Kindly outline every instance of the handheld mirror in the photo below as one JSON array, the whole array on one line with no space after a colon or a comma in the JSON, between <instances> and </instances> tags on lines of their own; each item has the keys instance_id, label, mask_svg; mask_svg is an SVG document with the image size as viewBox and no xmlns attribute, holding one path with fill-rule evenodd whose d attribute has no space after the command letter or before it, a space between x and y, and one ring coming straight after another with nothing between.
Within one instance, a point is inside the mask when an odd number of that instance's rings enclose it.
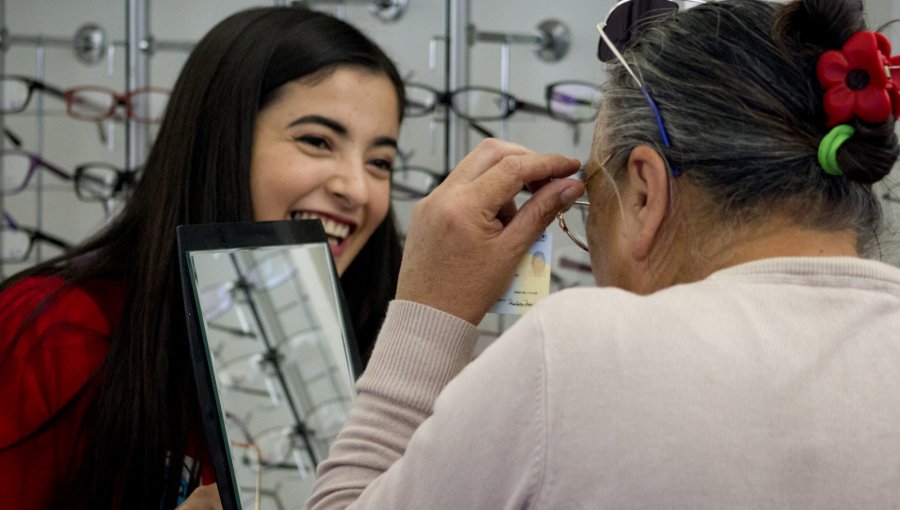
<instances>
[{"instance_id":1,"label":"handheld mirror","mask_svg":"<svg viewBox=\"0 0 900 510\"><path fill-rule=\"evenodd\" d=\"M343 424L355 397L354 382L360 371L359 357L339 282L323 228L319 221L281 221L271 222L192 225L179 226L177 231L188 334L203 419L203 424L224 509L287 508L303 502L310 493L316 465L326 457L330 444Z\"/></svg>"}]
</instances>

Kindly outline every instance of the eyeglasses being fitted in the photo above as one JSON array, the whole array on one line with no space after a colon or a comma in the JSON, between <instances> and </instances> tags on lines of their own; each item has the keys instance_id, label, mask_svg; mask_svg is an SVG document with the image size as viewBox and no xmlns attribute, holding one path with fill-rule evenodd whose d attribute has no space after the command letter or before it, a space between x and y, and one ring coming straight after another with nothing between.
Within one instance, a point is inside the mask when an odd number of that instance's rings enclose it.
<instances>
[{"instance_id":1,"label":"eyeglasses being fitted","mask_svg":"<svg viewBox=\"0 0 900 510\"><path fill-rule=\"evenodd\" d=\"M621 54L620 48L625 48L630 41L638 33L642 23L652 18L678 10L678 4L670 0L620 0L611 10L604 21L597 24L600 39L598 45L598 58L605 62L618 61L637 85L648 104L655 119L663 146L667 148L672 147L671 142L658 106L645 85ZM585 233L586 218L589 202L586 194L567 211L560 212L557 216L559 224L574 243L585 251L589 251ZM675 165L670 165L674 177L681 175L681 169ZM587 179L604 170L599 169ZM576 220L574 216L580 216L580 221ZM578 173L583 177L583 169Z\"/></svg>"},{"instance_id":2,"label":"eyeglasses being fitted","mask_svg":"<svg viewBox=\"0 0 900 510\"><path fill-rule=\"evenodd\" d=\"M67 114L73 118L89 121L100 121L108 119L123 120L127 118L143 123L155 123L160 121L168 101L170 90L163 88L149 87L132 90L121 94L111 89L97 86L77 86L65 90L34 79L15 75L0 76L0 113L19 113L27 109L35 91L46 93L65 101ZM117 113L118 107L125 107L124 116Z\"/></svg>"}]
</instances>

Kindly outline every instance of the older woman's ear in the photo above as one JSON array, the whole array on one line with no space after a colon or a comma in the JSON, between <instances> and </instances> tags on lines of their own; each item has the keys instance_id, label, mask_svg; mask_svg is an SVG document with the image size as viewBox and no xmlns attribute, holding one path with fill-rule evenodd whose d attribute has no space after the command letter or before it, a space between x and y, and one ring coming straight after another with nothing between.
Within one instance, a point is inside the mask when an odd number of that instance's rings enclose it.
<instances>
[{"instance_id":1,"label":"older woman's ear","mask_svg":"<svg viewBox=\"0 0 900 510\"><path fill-rule=\"evenodd\" d=\"M647 145L639 145L631 151L628 162L626 186L621 189L624 214L626 220L625 231L632 258L638 262L646 261L652 252L655 244L660 240L662 225L669 211L670 199L669 177L665 161L655 149Z\"/></svg>"}]
</instances>

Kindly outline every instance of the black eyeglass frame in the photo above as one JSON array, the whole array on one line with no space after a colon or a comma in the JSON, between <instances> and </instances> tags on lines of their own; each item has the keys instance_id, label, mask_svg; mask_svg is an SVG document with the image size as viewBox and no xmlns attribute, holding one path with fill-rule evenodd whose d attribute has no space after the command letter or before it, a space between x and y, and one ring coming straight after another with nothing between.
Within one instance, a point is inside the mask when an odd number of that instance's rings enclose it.
<instances>
[{"instance_id":1,"label":"black eyeglass frame","mask_svg":"<svg viewBox=\"0 0 900 510\"><path fill-rule=\"evenodd\" d=\"M76 195L79 199L85 202L101 202L118 199L132 190L138 181L140 169L136 170L127 170L106 162L91 162L78 165L74 170L73 178ZM105 182L101 183L102 187L109 190L108 194L91 194L84 189L84 181L95 180L89 171L97 168L112 171L116 178L110 183Z\"/></svg>"},{"instance_id":2,"label":"black eyeglass frame","mask_svg":"<svg viewBox=\"0 0 900 510\"><path fill-rule=\"evenodd\" d=\"M411 112L408 108L409 102L407 98L407 105L404 109L406 117L421 117L432 113L440 106L448 107L462 119L470 121L495 121L507 119L517 111L523 111L545 115L553 117L547 107L519 99L511 94L494 88L474 85L466 86L450 91L440 91L430 86L418 83L406 83L407 88L413 87L428 91L434 96L435 100L429 107L425 107L420 111ZM503 98L503 113L499 115L483 116L474 116L459 110L452 100L462 94L473 92L493 93Z\"/></svg>"},{"instance_id":3,"label":"black eyeglass frame","mask_svg":"<svg viewBox=\"0 0 900 510\"><path fill-rule=\"evenodd\" d=\"M61 89L41 81L19 75L0 75L0 81L10 80L23 82L27 88L27 95L21 106L13 109L7 109L0 107L0 113L6 114L15 113L19 113L27 109L29 105L35 89L47 93L60 99L65 100L65 92Z\"/></svg>"},{"instance_id":4,"label":"black eyeglass frame","mask_svg":"<svg viewBox=\"0 0 900 510\"><path fill-rule=\"evenodd\" d=\"M552 102L555 89L567 85L579 85L591 88L599 93L597 85L591 82L580 80L562 80L545 85L545 100L547 110L554 119L569 123L577 123L593 121L596 117L597 113L596 108L596 104L575 98L574 104L579 104L592 107L592 114L590 117L578 118L573 119L559 114L552 106Z\"/></svg>"},{"instance_id":5,"label":"black eyeglass frame","mask_svg":"<svg viewBox=\"0 0 900 510\"><path fill-rule=\"evenodd\" d=\"M5 211L3 211L4 224L0 228L27 234L29 239L28 245L24 254L14 259L8 259L0 258L0 263L18 263L26 261L30 256L36 242L43 242L54 246L64 251L71 249L71 244L57 237L43 232L37 229L23 226L19 224Z\"/></svg>"},{"instance_id":6,"label":"black eyeglass frame","mask_svg":"<svg viewBox=\"0 0 900 510\"><path fill-rule=\"evenodd\" d=\"M73 179L72 173L55 164L49 162L38 155L29 151L18 149L5 149L0 152L0 158L9 155L20 155L30 159L29 168L22 183L16 187L9 190L0 189L0 195L5 196L14 195L25 190L38 168L44 168L63 180L69 181Z\"/></svg>"}]
</instances>

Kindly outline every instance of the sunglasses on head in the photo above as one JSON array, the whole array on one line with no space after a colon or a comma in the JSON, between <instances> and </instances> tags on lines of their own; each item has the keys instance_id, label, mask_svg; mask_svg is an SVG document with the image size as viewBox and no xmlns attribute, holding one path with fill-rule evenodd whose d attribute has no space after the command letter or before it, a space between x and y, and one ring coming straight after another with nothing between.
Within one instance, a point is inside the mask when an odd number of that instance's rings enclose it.
<instances>
[{"instance_id":1,"label":"sunglasses on head","mask_svg":"<svg viewBox=\"0 0 900 510\"><path fill-rule=\"evenodd\" d=\"M662 143L667 148L671 147L670 139L657 104L642 81L621 54L639 35L642 29L651 21L679 10L679 4L672 0L619 0L613 7L604 21L597 24L597 29L600 35L597 53L598 59L606 63L618 60L638 86L649 105L655 118ZM681 174L681 168L671 164L672 174L676 177ZM705 3L705 0L684 0L693 3Z\"/></svg>"}]
</instances>

